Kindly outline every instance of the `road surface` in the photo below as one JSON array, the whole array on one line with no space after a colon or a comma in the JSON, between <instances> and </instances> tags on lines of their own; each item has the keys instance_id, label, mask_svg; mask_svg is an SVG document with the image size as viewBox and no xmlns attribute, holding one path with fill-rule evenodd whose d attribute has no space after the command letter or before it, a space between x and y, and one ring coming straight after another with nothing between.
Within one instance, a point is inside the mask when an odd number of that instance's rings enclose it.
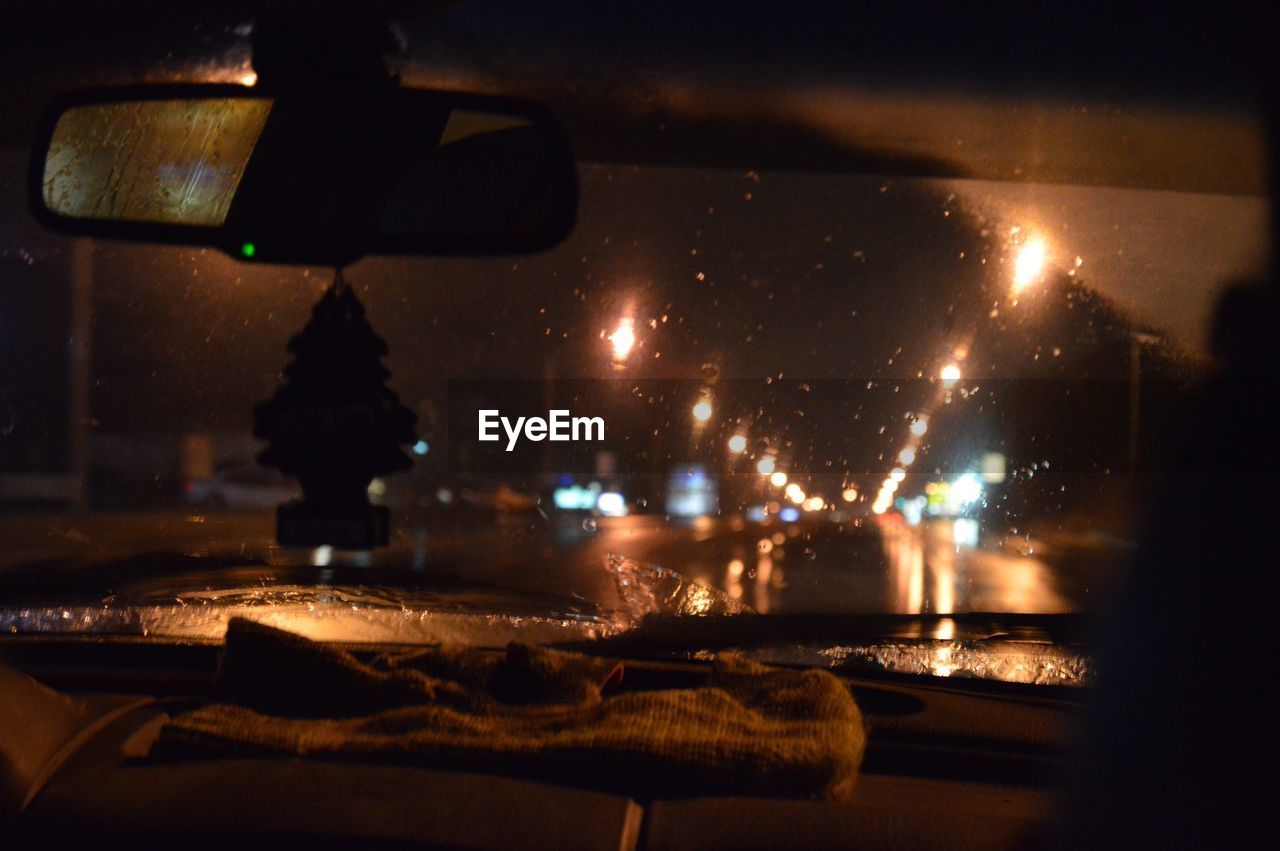
<instances>
[{"instance_id":1,"label":"road surface","mask_svg":"<svg viewBox=\"0 0 1280 851\"><path fill-rule=\"evenodd\" d=\"M1096 611L1104 604L1103 592L1122 568L1125 551L1094 541L1032 536L1006 540L978 532L968 521L937 519L912 527L894 515L839 524L817 518L791 524L754 524L738 516L679 522L655 514L607 518L524 514L458 526L427 519L399 522L396 548L382 556L418 572L449 572L476 581L572 595L612 608L618 604L613 577L605 567L606 554L615 553L675 570L723 592L762 613L794 612L939 613L986 611L1033 613ZM105 560L141 553L265 552L272 561L353 559L355 564L368 563L369 555L280 550L269 544L274 524L270 514L209 514L175 511L167 512L7 517L0 520L0 538L7 546L0 567L37 560L55 570L59 560L80 557Z\"/></svg>"}]
</instances>

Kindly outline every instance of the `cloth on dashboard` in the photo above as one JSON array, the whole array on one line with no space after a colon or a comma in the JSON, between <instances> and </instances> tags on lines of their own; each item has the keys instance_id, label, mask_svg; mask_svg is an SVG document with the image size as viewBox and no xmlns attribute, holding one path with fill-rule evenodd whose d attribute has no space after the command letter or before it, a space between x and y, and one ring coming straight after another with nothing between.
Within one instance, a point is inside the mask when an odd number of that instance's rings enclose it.
<instances>
[{"instance_id":1,"label":"cloth on dashboard","mask_svg":"<svg viewBox=\"0 0 1280 851\"><path fill-rule=\"evenodd\" d=\"M866 743L861 713L846 686L829 672L780 670L728 656L715 661L707 687L606 693L621 675L617 666L591 656L512 644L505 657L478 651L438 649L382 656L367 664L346 651L237 618L230 625L217 683L225 701L180 714L166 723L152 749L152 758L204 756L282 756L406 762L441 768L499 773L608 790L638 798L743 794L841 799L850 795Z\"/></svg>"}]
</instances>

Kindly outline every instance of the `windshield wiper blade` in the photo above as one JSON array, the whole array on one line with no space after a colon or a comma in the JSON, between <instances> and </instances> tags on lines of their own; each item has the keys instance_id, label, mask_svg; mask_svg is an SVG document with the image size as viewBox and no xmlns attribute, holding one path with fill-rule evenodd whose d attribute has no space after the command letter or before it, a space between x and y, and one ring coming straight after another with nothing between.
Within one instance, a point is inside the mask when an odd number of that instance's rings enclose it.
<instances>
[{"instance_id":1,"label":"windshield wiper blade","mask_svg":"<svg viewBox=\"0 0 1280 851\"><path fill-rule=\"evenodd\" d=\"M1015 641L1084 646L1092 645L1096 618L1083 614L1020 614L971 612L960 614L772 614L691 616L687 615L647 615L633 629L593 642L592 652L615 652L648 651L671 652L763 647L784 644L818 644L847 645L889 641L935 640L973 641Z\"/></svg>"}]
</instances>

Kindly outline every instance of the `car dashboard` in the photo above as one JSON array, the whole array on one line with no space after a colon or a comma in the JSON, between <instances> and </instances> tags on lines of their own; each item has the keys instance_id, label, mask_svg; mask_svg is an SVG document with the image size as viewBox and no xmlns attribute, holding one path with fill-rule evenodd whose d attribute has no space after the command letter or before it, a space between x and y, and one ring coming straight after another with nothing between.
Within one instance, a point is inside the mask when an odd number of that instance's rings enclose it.
<instances>
[{"instance_id":1,"label":"car dashboard","mask_svg":"<svg viewBox=\"0 0 1280 851\"><path fill-rule=\"evenodd\" d=\"M0 807L17 847L181 843L182 847L543 848L1009 848L1032 844L1052 820L1081 689L887 675L873 679L845 678L869 726L867 750L852 799L840 803L736 796L639 800L595 790L473 772L464 764L442 768L390 763L257 758L159 759L147 755L146 743L169 715L211 701L218 645L149 641L11 638L0 645L0 748L6 775ZM626 661L625 689L696 687L710 672L707 662Z\"/></svg>"}]
</instances>

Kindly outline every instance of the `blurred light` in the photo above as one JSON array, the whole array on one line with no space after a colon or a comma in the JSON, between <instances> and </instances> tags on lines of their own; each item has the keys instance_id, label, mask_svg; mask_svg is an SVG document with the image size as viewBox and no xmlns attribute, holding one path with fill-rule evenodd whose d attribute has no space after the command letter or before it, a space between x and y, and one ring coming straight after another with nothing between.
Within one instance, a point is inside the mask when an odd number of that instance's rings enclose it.
<instances>
[{"instance_id":1,"label":"blurred light","mask_svg":"<svg viewBox=\"0 0 1280 851\"><path fill-rule=\"evenodd\" d=\"M887 479L882 486L882 492L886 492L890 494L894 493L898 488L898 482L892 479Z\"/></svg>"},{"instance_id":2,"label":"blurred light","mask_svg":"<svg viewBox=\"0 0 1280 851\"><path fill-rule=\"evenodd\" d=\"M825 504L824 499L820 496L815 495L808 498L803 501L802 506L805 510L813 512L822 510Z\"/></svg>"},{"instance_id":3,"label":"blurred light","mask_svg":"<svg viewBox=\"0 0 1280 851\"><path fill-rule=\"evenodd\" d=\"M847 487L842 492L842 499L846 502L854 502L858 496L858 491L852 487Z\"/></svg>"},{"instance_id":4,"label":"blurred light","mask_svg":"<svg viewBox=\"0 0 1280 851\"><path fill-rule=\"evenodd\" d=\"M239 81L241 85L250 87L255 85L257 83L258 77L257 73L253 71L248 71L240 76Z\"/></svg>"},{"instance_id":5,"label":"blurred light","mask_svg":"<svg viewBox=\"0 0 1280 851\"><path fill-rule=\"evenodd\" d=\"M967 505L979 500L982 495L982 484L978 477L972 473L966 473L951 483L950 496L955 500L963 505Z\"/></svg>"},{"instance_id":6,"label":"blurred light","mask_svg":"<svg viewBox=\"0 0 1280 851\"><path fill-rule=\"evenodd\" d=\"M880 515L885 513L888 507L888 504L882 501L878 501L873 504L872 509L875 514Z\"/></svg>"},{"instance_id":7,"label":"blurred light","mask_svg":"<svg viewBox=\"0 0 1280 851\"><path fill-rule=\"evenodd\" d=\"M704 399L698 402L693 406L692 413L695 420L700 423L705 423L710 419L713 413L713 409L710 402Z\"/></svg>"},{"instance_id":8,"label":"blurred light","mask_svg":"<svg viewBox=\"0 0 1280 851\"><path fill-rule=\"evenodd\" d=\"M424 440L419 440L412 446L412 450L415 455L421 456L427 454L429 450L429 444Z\"/></svg>"},{"instance_id":9,"label":"blurred light","mask_svg":"<svg viewBox=\"0 0 1280 851\"><path fill-rule=\"evenodd\" d=\"M763 522L766 516L766 508L762 505L753 505L748 508L746 512L746 516L749 521L756 523Z\"/></svg>"},{"instance_id":10,"label":"blurred light","mask_svg":"<svg viewBox=\"0 0 1280 851\"><path fill-rule=\"evenodd\" d=\"M905 448L899 453L898 458L899 462L905 465L909 465L915 461L916 453L914 449L910 447Z\"/></svg>"},{"instance_id":11,"label":"blurred light","mask_svg":"<svg viewBox=\"0 0 1280 851\"><path fill-rule=\"evenodd\" d=\"M332 546L324 545L315 549L312 554L312 564L315 566L327 566L331 563L333 550Z\"/></svg>"},{"instance_id":12,"label":"blurred light","mask_svg":"<svg viewBox=\"0 0 1280 851\"><path fill-rule=\"evenodd\" d=\"M976 547L979 539L979 527L977 521L971 518L958 518L953 523L953 539L956 546Z\"/></svg>"},{"instance_id":13,"label":"blurred light","mask_svg":"<svg viewBox=\"0 0 1280 851\"><path fill-rule=\"evenodd\" d=\"M1044 242L1038 239L1034 239L1027 242L1020 247L1015 262L1013 286L1014 293L1021 291L1024 287L1038 279L1043 274L1046 258L1046 251Z\"/></svg>"},{"instance_id":14,"label":"blurred light","mask_svg":"<svg viewBox=\"0 0 1280 851\"><path fill-rule=\"evenodd\" d=\"M385 495L387 490L386 482L379 478L372 479L367 487L367 494L372 497L380 497Z\"/></svg>"},{"instance_id":15,"label":"blurred light","mask_svg":"<svg viewBox=\"0 0 1280 851\"><path fill-rule=\"evenodd\" d=\"M716 510L717 492L716 484L708 475L704 466L700 464L690 464L675 467L668 477L666 503L667 514L683 517L700 517Z\"/></svg>"},{"instance_id":16,"label":"blurred light","mask_svg":"<svg viewBox=\"0 0 1280 851\"><path fill-rule=\"evenodd\" d=\"M889 480L895 483L901 483L905 478L905 472L902 468L895 467L890 471Z\"/></svg>"},{"instance_id":17,"label":"blurred light","mask_svg":"<svg viewBox=\"0 0 1280 851\"><path fill-rule=\"evenodd\" d=\"M241 253L244 258L253 258L256 253L256 244L252 242L244 242L241 247Z\"/></svg>"},{"instance_id":18,"label":"blurred light","mask_svg":"<svg viewBox=\"0 0 1280 851\"><path fill-rule=\"evenodd\" d=\"M949 388L955 385L961 379L961 373L958 365L954 364L947 364L941 371L940 376L942 380L943 386Z\"/></svg>"},{"instance_id":19,"label":"blurred light","mask_svg":"<svg viewBox=\"0 0 1280 851\"><path fill-rule=\"evenodd\" d=\"M728 441L728 449L735 454L740 454L745 451L747 443L746 437L740 434L734 434Z\"/></svg>"},{"instance_id":20,"label":"blurred light","mask_svg":"<svg viewBox=\"0 0 1280 851\"><path fill-rule=\"evenodd\" d=\"M788 479L785 473L781 471L774 471L769 478L771 484L777 487L781 487L787 484Z\"/></svg>"},{"instance_id":21,"label":"blurred light","mask_svg":"<svg viewBox=\"0 0 1280 851\"><path fill-rule=\"evenodd\" d=\"M958 666L951 661L953 647L950 645L944 645L937 648L935 652L936 658L931 665L931 671L934 676L943 677L949 677L955 670Z\"/></svg>"},{"instance_id":22,"label":"blurred light","mask_svg":"<svg viewBox=\"0 0 1280 851\"><path fill-rule=\"evenodd\" d=\"M596 508L603 515L612 517L625 516L628 512L624 497L620 493L614 492L604 492L599 494L596 501Z\"/></svg>"},{"instance_id":23,"label":"blurred light","mask_svg":"<svg viewBox=\"0 0 1280 851\"><path fill-rule=\"evenodd\" d=\"M441 487L436 492L436 498L439 503L446 505L450 504L453 500L454 495L451 489L445 487Z\"/></svg>"},{"instance_id":24,"label":"blurred light","mask_svg":"<svg viewBox=\"0 0 1280 851\"><path fill-rule=\"evenodd\" d=\"M730 577L737 578L743 574L745 567L744 562L740 559L735 559L730 560L727 566L727 571Z\"/></svg>"},{"instance_id":25,"label":"blurred light","mask_svg":"<svg viewBox=\"0 0 1280 851\"><path fill-rule=\"evenodd\" d=\"M768 538L762 538L757 543L757 552L764 554L771 553L774 547L773 541Z\"/></svg>"},{"instance_id":26,"label":"blurred light","mask_svg":"<svg viewBox=\"0 0 1280 851\"><path fill-rule=\"evenodd\" d=\"M994 452L988 452L983 455L980 466L983 480L990 484L998 484L1004 482L1006 475L1006 458L1002 453Z\"/></svg>"},{"instance_id":27,"label":"blurred light","mask_svg":"<svg viewBox=\"0 0 1280 851\"><path fill-rule=\"evenodd\" d=\"M612 346L613 360L619 363L627 359L635 343L634 320L630 317L623 317L614 331L608 338Z\"/></svg>"},{"instance_id":28,"label":"blurred light","mask_svg":"<svg viewBox=\"0 0 1280 851\"><path fill-rule=\"evenodd\" d=\"M919 418L913 422L910 428L910 433L918 437L923 436L928 430L927 420L923 418Z\"/></svg>"},{"instance_id":29,"label":"blurred light","mask_svg":"<svg viewBox=\"0 0 1280 851\"><path fill-rule=\"evenodd\" d=\"M594 484L588 488L577 485L566 487L556 488L553 492L553 503L556 508L563 510L589 510L596 507L599 490L599 485Z\"/></svg>"},{"instance_id":30,"label":"blurred light","mask_svg":"<svg viewBox=\"0 0 1280 851\"><path fill-rule=\"evenodd\" d=\"M783 522L794 522L799 519L800 513L795 507L788 506L781 509L779 516Z\"/></svg>"},{"instance_id":31,"label":"blurred light","mask_svg":"<svg viewBox=\"0 0 1280 851\"><path fill-rule=\"evenodd\" d=\"M756 466L757 471L762 475L769 476L774 472L776 464L774 457L768 455L761 458L758 462Z\"/></svg>"},{"instance_id":32,"label":"blurred light","mask_svg":"<svg viewBox=\"0 0 1280 851\"><path fill-rule=\"evenodd\" d=\"M672 515L680 517L689 517L700 518L706 515L712 508L710 499L706 494L698 492L687 492L674 495L669 495L667 501L667 512Z\"/></svg>"},{"instance_id":33,"label":"blurred light","mask_svg":"<svg viewBox=\"0 0 1280 851\"><path fill-rule=\"evenodd\" d=\"M791 483L786 487L785 494L788 500L798 505L804 502L806 495L802 488L795 483Z\"/></svg>"}]
</instances>

